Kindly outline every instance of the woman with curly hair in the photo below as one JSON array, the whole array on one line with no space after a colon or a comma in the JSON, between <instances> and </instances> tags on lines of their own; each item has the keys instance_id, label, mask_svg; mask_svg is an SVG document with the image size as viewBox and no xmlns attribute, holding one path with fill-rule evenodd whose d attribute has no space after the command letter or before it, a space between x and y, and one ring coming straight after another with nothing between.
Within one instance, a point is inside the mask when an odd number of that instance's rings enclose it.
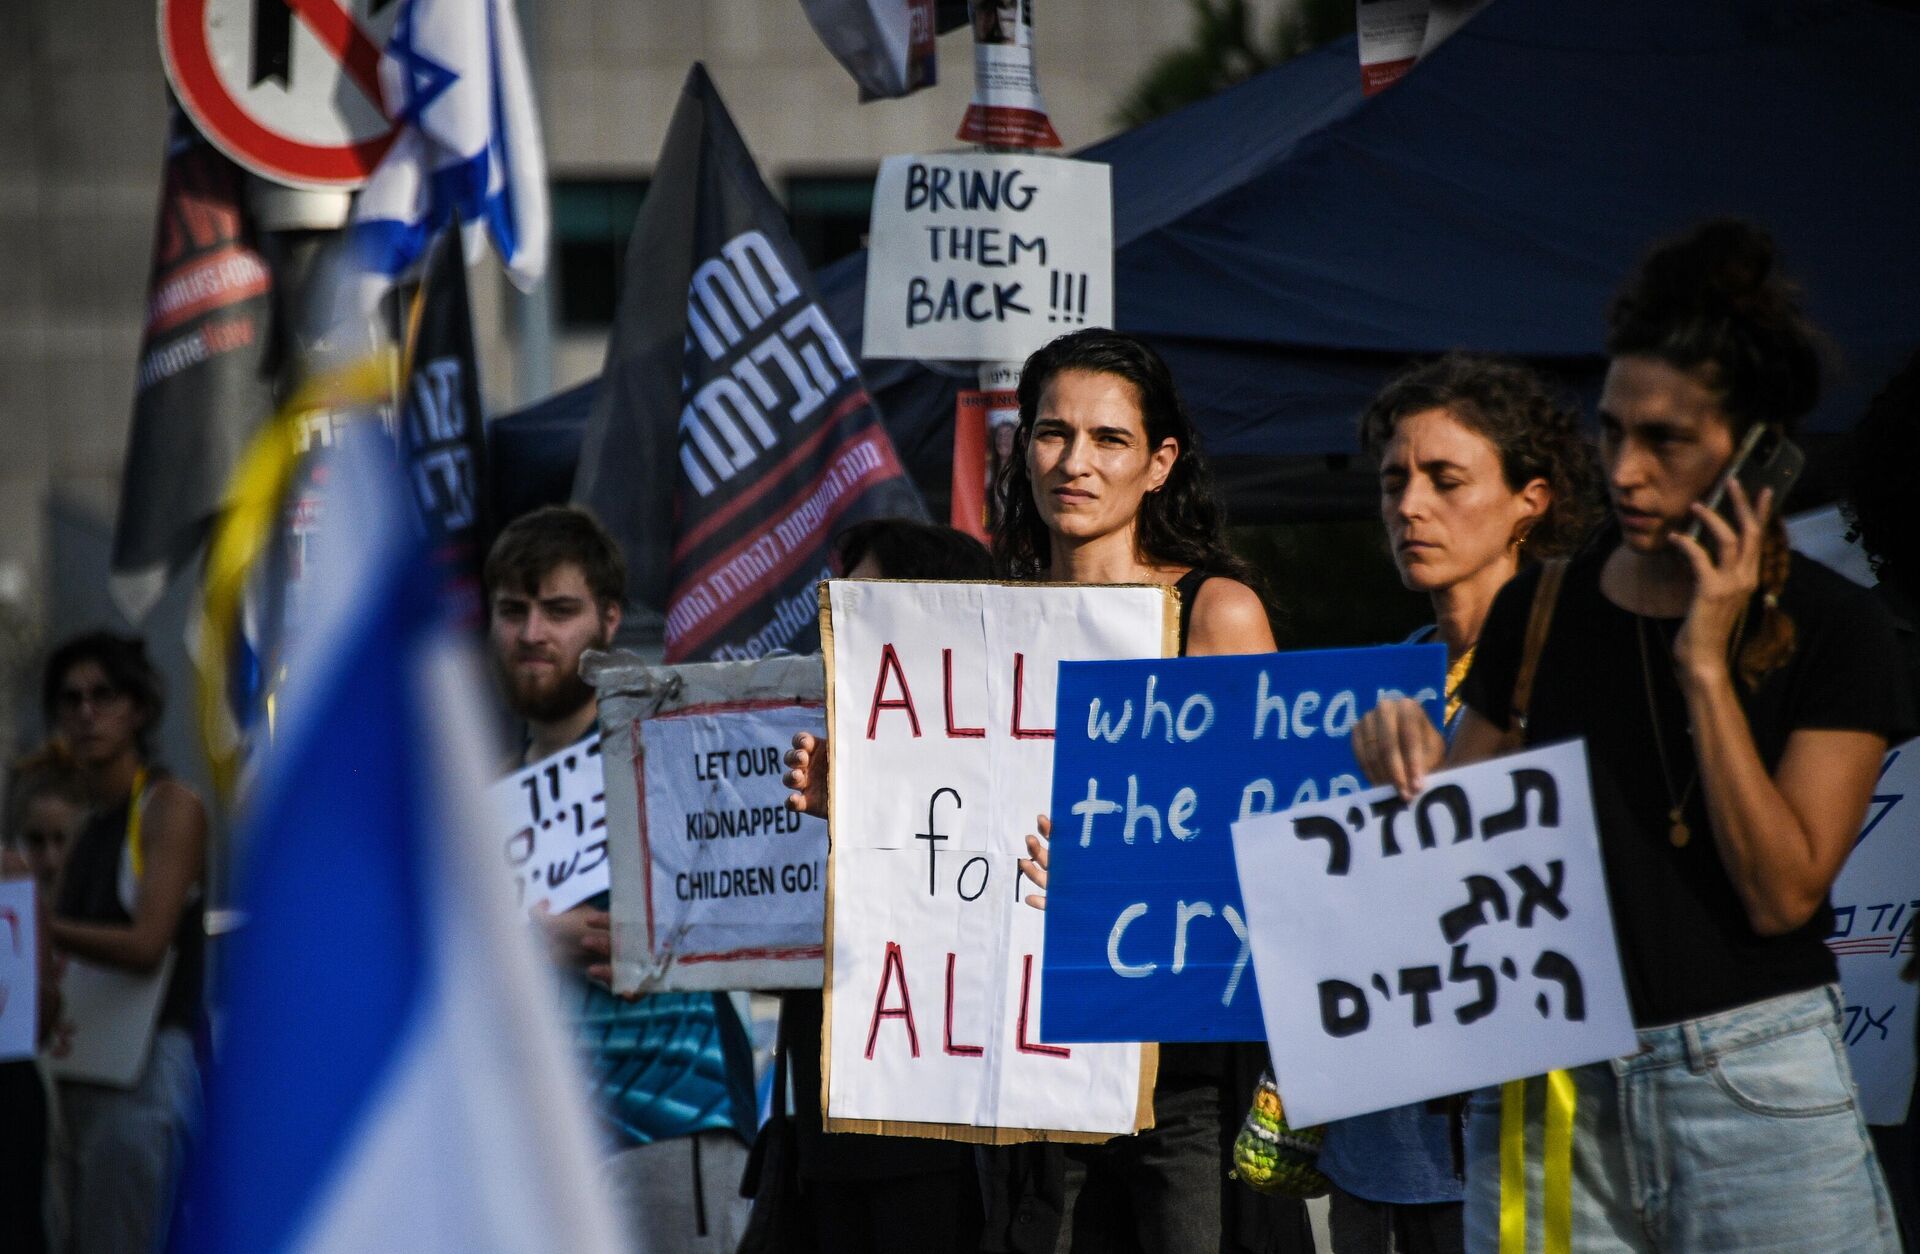
<instances>
[{"instance_id":1,"label":"woman with curly hair","mask_svg":"<svg viewBox=\"0 0 1920 1254\"><path fill-rule=\"evenodd\" d=\"M1789 551L1770 496L1729 487L1730 518L1703 505L1756 423L1786 429L1814 406L1819 384L1819 345L1794 289L1779 276L1772 239L1750 224L1723 219L1654 250L1613 305L1599 418L1614 532L1567 565L1524 712L1512 700L1541 576L1525 571L1499 593L1480 635L1450 760L1479 762L1503 750L1510 726L1526 744L1585 738L1603 871L1639 1048L1633 1054L1475 1093L1467 1121L1467 1246L1509 1249L1516 1241L1589 1251L1898 1250L1888 1192L1861 1117L1841 1035L1830 889L1860 829L1886 748L1916 726L1892 626L1872 593ZM1356 727L1355 748L1369 776L1412 796L1447 753L1438 731L1402 703L1385 703Z\"/></svg>"},{"instance_id":2,"label":"woman with curly hair","mask_svg":"<svg viewBox=\"0 0 1920 1254\"><path fill-rule=\"evenodd\" d=\"M1448 651L1444 717L1449 732L1459 723L1461 682L1472 664L1481 629L1500 589L1526 565L1574 552L1601 515L1598 467L1574 408L1553 393L1534 372L1517 365L1460 354L1414 367L1389 383L1362 416L1361 447L1379 466L1381 516L1404 585L1429 594L1436 622L1415 632L1407 643L1441 642ZM1337 1248L1359 1254L1460 1251L1463 1247L1461 1204L1465 1191L1454 1166L1452 1116L1416 1104L1330 1124L1319 1164L1334 1185L1329 1223Z\"/></svg>"}]
</instances>

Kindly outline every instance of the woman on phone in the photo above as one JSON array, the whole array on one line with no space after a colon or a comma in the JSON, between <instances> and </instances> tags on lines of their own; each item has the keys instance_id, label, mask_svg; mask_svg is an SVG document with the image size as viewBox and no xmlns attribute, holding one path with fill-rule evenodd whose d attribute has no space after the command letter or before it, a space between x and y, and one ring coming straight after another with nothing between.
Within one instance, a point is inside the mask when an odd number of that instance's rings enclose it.
<instances>
[{"instance_id":1,"label":"woman on phone","mask_svg":"<svg viewBox=\"0 0 1920 1254\"><path fill-rule=\"evenodd\" d=\"M1636 1054L1477 1094L1469 1107L1467 1246L1503 1248L1502 1229L1543 1221L1546 1246L1582 1250L1761 1250L1890 1251L1898 1249L1887 1191L1864 1128L1841 1040L1829 892L1860 827L1886 747L1914 729L1890 621L1868 592L1788 550L1773 491L1727 486L1728 517L1699 503L1724 481L1735 450L1757 423L1783 430L1812 407L1819 383L1816 339L1764 233L1742 222L1716 221L1654 251L1613 304L1600 418L1614 533L1567 567L1520 730L1529 744L1585 737L1608 892L1640 1048ZM1450 760L1476 762L1502 750L1539 574L1529 570L1502 589L1481 633ZM1441 736L1415 707L1389 702L1356 726L1355 751L1370 777L1412 795L1447 755ZM1570 1151L1541 1157L1545 1110L1570 1131ZM1501 1141L1528 1145L1526 1168L1503 1171Z\"/></svg>"},{"instance_id":2,"label":"woman on phone","mask_svg":"<svg viewBox=\"0 0 1920 1254\"><path fill-rule=\"evenodd\" d=\"M1260 653L1276 645L1252 571L1227 547L1222 515L1192 429L1163 360L1139 339L1106 329L1087 329L1057 339L1028 358L1018 388L1020 415L1006 480L1007 515L993 538L995 564L1006 579L1100 584L1161 583L1180 591L1180 643L1183 654ZM1076 1230L1098 1244L1098 1230L1122 1230L1148 1254L1214 1254L1232 1239L1225 1151L1251 1094L1259 1060L1239 1068L1232 1046L1163 1046L1155 1097L1156 1125L1147 1132L1068 1152L1067 1195L1058 1248L1071 1249ZM803 735L788 758L795 804L825 814L825 745ZM1044 845L1029 836L1036 860L1022 862L1023 870L1044 888ZM1102 1197L1102 1207L1075 1208L1083 1186Z\"/></svg>"}]
</instances>

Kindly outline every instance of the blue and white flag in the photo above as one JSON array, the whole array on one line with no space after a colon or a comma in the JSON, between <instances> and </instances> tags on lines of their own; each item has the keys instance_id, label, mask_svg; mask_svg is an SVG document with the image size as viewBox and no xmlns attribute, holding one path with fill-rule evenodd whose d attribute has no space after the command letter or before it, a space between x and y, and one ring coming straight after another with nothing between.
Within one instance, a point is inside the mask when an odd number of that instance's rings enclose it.
<instances>
[{"instance_id":1,"label":"blue and white flag","mask_svg":"<svg viewBox=\"0 0 1920 1254\"><path fill-rule=\"evenodd\" d=\"M424 255L433 235L456 217L468 227L469 261L476 260L481 231L491 237L512 280L529 291L546 272L550 218L545 163L528 64L511 0L404 0L380 62L380 79L386 108L398 127L397 138L356 198L352 219L355 258L369 286L398 282Z\"/></svg>"},{"instance_id":2,"label":"blue and white flag","mask_svg":"<svg viewBox=\"0 0 1920 1254\"><path fill-rule=\"evenodd\" d=\"M581 1081L559 1031L556 1003L488 841L485 678L470 641L451 632L388 445L351 438L333 456L330 512L321 532L273 742L259 751L259 774L242 827L238 903L249 921L229 942L223 965L223 1025L209 1082L206 1126L190 1162L174 1248L202 1251L609 1251L616 1248L614 1220L600 1188Z\"/></svg>"}]
</instances>

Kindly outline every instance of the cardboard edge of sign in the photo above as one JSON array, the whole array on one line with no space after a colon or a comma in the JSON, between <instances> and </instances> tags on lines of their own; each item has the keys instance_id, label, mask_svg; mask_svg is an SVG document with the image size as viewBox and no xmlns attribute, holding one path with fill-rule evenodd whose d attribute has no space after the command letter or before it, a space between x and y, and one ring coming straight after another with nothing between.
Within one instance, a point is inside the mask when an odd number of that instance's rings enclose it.
<instances>
[{"instance_id":1,"label":"cardboard edge of sign","mask_svg":"<svg viewBox=\"0 0 1920 1254\"><path fill-rule=\"evenodd\" d=\"M836 1118L828 1115L831 1090L831 1040L833 1020L833 977L835 874L835 824L839 758L830 755L828 837L825 884L820 1107L824 1132L914 1137L995 1146L1041 1142L1075 1144L1101 1144L1125 1133L908 1121ZM1178 653L1179 591L1170 584L1045 584L1050 588L1148 588L1162 592L1162 657L1172 657ZM830 581L818 583L819 623L826 684L826 725L831 736L836 714L836 693L833 681L835 640L832 623ZM1140 1043L1140 1062L1133 1134L1154 1127L1153 1095L1158 1074L1159 1046L1151 1042ZM967 582L990 586L1033 588L1037 585L1027 581L984 580ZM884 579L859 582L904 583L929 581Z\"/></svg>"}]
</instances>

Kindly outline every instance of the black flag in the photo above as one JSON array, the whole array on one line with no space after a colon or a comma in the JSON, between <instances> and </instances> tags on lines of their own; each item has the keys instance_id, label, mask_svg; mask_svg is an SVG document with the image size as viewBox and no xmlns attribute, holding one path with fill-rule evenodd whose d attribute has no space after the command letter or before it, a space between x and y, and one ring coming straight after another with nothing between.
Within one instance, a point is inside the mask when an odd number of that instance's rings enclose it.
<instances>
[{"instance_id":1,"label":"black flag","mask_svg":"<svg viewBox=\"0 0 1920 1254\"><path fill-rule=\"evenodd\" d=\"M247 441L273 408L270 332L273 282L243 209L244 176L238 167L206 141L178 109L174 111L149 283L147 316L112 552L113 592L122 609L136 622L158 598L169 575L198 552Z\"/></svg>"},{"instance_id":2,"label":"black flag","mask_svg":"<svg viewBox=\"0 0 1920 1254\"><path fill-rule=\"evenodd\" d=\"M481 547L489 531L484 497L486 444L460 228L457 221L441 232L429 252L408 328L405 379L396 432L402 462L438 566L443 573L453 619L462 626L480 628L485 618L480 586Z\"/></svg>"},{"instance_id":3,"label":"black flag","mask_svg":"<svg viewBox=\"0 0 1920 1254\"><path fill-rule=\"evenodd\" d=\"M828 543L836 529L859 518L926 515L902 469L853 361L818 302L804 261L703 66L695 65L686 82L626 255L623 285L604 370L587 425L572 498L599 515L626 550L635 600L665 614L667 661L754 658L780 648L809 652L819 645L814 583L828 574Z\"/></svg>"}]
</instances>

